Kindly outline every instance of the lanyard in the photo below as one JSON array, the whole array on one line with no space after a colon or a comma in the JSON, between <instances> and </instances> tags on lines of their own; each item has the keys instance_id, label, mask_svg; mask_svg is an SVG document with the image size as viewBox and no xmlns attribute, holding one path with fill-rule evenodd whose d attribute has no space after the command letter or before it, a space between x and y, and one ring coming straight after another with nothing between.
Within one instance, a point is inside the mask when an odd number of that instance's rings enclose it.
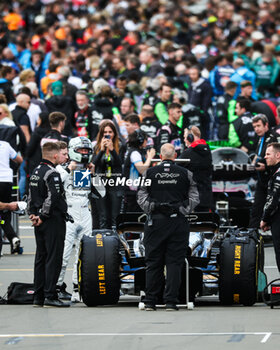
<instances>
[{"instance_id":1,"label":"lanyard","mask_svg":"<svg viewBox=\"0 0 280 350\"><path fill-rule=\"evenodd\" d=\"M261 154L264 142L265 136L263 136L261 140L261 142L260 147L258 152L258 156L260 156L260 154Z\"/></svg>"}]
</instances>

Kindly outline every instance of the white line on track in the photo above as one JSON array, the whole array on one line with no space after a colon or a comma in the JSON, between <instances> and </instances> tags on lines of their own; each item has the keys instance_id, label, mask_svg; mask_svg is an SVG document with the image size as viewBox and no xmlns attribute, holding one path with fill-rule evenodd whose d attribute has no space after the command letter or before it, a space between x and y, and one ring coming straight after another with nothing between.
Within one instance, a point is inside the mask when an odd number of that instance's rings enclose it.
<instances>
[{"instance_id":1,"label":"white line on track","mask_svg":"<svg viewBox=\"0 0 280 350\"><path fill-rule=\"evenodd\" d=\"M42 334L0 334L0 338L23 337L35 338L38 337L69 337L102 336L115 336L113 337L120 336L190 336L188 337L195 336L223 336L242 335L246 335L250 336L251 335L255 336L264 335L260 342L265 344L272 334L272 332L239 332L234 333L228 332L225 333L62 333L54 334L56 333Z\"/></svg>"},{"instance_id":2,"label":"white line on track","mask_svg":"<svg viewBox=\"0 0 280 350\"><path fill-rule=\"evenodd\" d=\"M270 332L266 334L261 341L261 343L266 343L267 341L270 337L272 333Z\"/></svg>"},{"instance_id":3,"label":"white line on track","mask_svg":"<svg viewBox=\"0 0 280 350\"><path fill-rule=\"evenodd\" d=\"M19 229L24 229L22 230L27 229L32 229L35 227L29 226L19 226Z\"/></svg>"}]
</instances>

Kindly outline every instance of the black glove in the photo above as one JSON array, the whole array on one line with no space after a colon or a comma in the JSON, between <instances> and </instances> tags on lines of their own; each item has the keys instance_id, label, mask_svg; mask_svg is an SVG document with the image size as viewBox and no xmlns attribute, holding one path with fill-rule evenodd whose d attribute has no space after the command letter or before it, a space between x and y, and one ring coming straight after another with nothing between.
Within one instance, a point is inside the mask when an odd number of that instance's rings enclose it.
<instances>
[{"instance_id":1,"label":"black glove","mask_svg":"<svg viewBox=\"0 0 280 350\"><path fill-rule=\"evenodd\" d=\"M74 223L74 219L73 218L70 214L66 213L65 216L65 220L68 222Z\"/></svg>"}]
</instances>

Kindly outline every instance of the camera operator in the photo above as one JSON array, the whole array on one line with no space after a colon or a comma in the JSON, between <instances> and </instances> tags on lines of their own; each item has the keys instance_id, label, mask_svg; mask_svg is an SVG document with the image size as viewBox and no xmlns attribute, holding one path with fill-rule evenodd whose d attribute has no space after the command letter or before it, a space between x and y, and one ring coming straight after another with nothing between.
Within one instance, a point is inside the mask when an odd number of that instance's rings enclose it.
<instances>
[{"instance_id":1,"label":"camera operator","mask_svg":"<svg viewBox=\"0 0 280 350\"><path fill-rule=\"evenodd\" d=\"M69 214L73 220L66 223L66 234L64 246L62 267L60 273L57 284L57 290L61 299L70 299L75 302L80 302L78 290L77 270L77 266L79 243L83 235L90 235L92 231L92 218L90 210L90 201L89 196L91 192L91 175L93 171L93 164L91 163L93 150L90 140L85 137L75 137L69 141L69 155L70 163L65 167L58 165L56 169L60 174L65 191ZM73 283L73 291L72 296L66 292L66 285L64 281L66 270L75 240L76 242L76 256L74 266L72 279ZM63 161L63 154L61 154L61 161Z\"/></svg>"},{"instance_id":2,"label":"camera operator","mask_svg":"<svg viewBox=\"0 0 280 350\"><path fill-rule=\"evenodd\" d=\"M129 134L128 143L128 150L125 155L123 172L125 178L133 181L141 177L151 164L151 160L155 155L155 149L153 148L146 149L148 137L142 130L138 129L131 134ZM125 188L124 202L123 209L124 212L142 212L137 202L136 196L138 187L133 184Z\"/></svg>"},{"instance_id":3,"label":"camera operator","mask_svg":"<svg viewBox=\"0 0 280 350\"><path fill-rule=\"evenodd\" d=\"M268 144L273 142L277 142L277 135L272 132L269 128L269 124L268 119L264 114L258 114L252 118L252 122L254 130L258 137L258 143L256 151L256 155L254 158L253 163L257 172L257 181L254 199L250 217L249 227L254 228L259 228L260 220L266 200L267 194L267 188L270 175L270 171L266 164L265 155Z\"/></svg>"},{"instance_id":4,"label":"camera operator","mask_svg":"<svg viewBox=\"0 0 280 350\"><path fill-rule=\"evenodd\" d=\"M146 268L146 295L144 301L146 311L153 311L160 295L164 284L164 265L166 265L166 274L167 274L164 298L167 310L177 310L178 295L181 282L182 267L186 256L186 250L188 245L189 229L188 221L185 215L190 213L199 202L197 186L193 180L191 172L175 164L174 160L176 156L175 148L172 144L168 143L161 147L160 156L162 163L147 170L145 178L146 183L150 180L149 186L144 186L140 187L137 198L139 205L148 216L145 226L145 233L144 237Z\"/></svg>"},{"instance_id":5,"label":"camera operator","mask_svg":"<svg viewBox=\"0 0 280 350\"><path fill-rule=\"evenodd\" d=\"M66 226L65 222L67 214L67 205L64 194L64 191L60 176L55 167L59 162L59 158L60 148L58 144L51 142L46 142L42 148L42 156L43 158L38 167L34 169L30 179L28 203L28 209L29 217L35 227L36 251L34 273L34 279L35 291L33 306L60 307L65 307L71 305L61 301L57 296L56 285L61 268L63 253Z\"/></svg>"}]
</instances>

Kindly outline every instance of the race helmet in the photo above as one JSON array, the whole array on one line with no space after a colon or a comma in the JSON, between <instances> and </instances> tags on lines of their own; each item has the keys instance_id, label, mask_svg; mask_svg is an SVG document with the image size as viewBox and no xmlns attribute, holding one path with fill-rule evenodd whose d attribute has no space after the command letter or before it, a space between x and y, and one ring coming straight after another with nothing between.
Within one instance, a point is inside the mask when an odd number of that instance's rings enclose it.
<instances>
[{"instance_id":1,"label":"race helmet","mask_svg":"<svg viewBox=\"0 0 280 350\"><path fill-rule=\"evenodd\" d=\"M86 164L91 162L93 155L93 147L91 141L87 138L82 136L80 137L76 137L71 139L68 146L69 148L69 159L77 162ZM81 149L87 150L87 152L81 153L80 152Z\"/></svg>"}]
</instances>

